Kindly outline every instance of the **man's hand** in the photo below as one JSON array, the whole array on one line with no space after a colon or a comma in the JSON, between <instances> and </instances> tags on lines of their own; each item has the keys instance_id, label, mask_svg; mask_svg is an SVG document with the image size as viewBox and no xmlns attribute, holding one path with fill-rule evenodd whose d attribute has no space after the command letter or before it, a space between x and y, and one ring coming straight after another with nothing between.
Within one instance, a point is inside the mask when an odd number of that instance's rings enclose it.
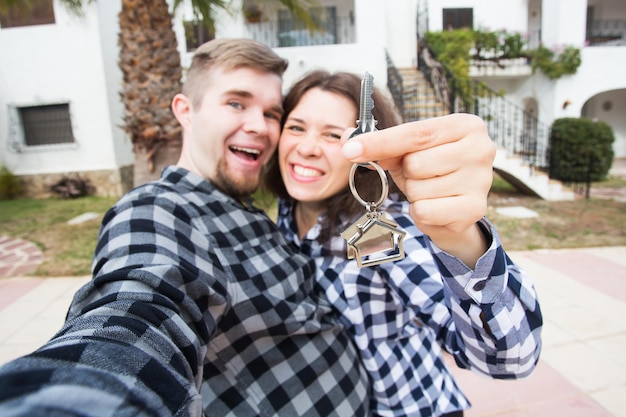
<instances>
[{"instance_id":1,"label":"man's hand","mask_svg":"<svg viewBox=\"0 0 626 417\"><path fill-rule=\"evenodd\" d=\"M476 116L465 114L452 114L446 116L408 123L375 132L363 134L344 143L343 155L354 163L376 161L389 172L394 181L405 194L410 204L410 214L418 228L432 239L437 246L460 259L469 267L473 269L478 258L486 251L488 243L476 223L487 212L487 196L493 180L492 166L495 155L495 146L488 134L485 123ZM347 140L347 133L342 139Z\"/></svg>"}]
</instances>

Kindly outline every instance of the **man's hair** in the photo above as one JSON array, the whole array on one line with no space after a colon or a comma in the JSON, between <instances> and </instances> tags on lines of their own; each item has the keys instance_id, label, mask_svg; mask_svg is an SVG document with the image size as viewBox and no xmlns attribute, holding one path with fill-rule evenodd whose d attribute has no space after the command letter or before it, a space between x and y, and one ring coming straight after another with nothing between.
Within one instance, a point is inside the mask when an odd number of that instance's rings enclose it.
<instances>
[{"instance_id":1,"label":"man's hair","mask_svg":"<svg viewBox=\"0 0 626 417\"><path fill-rule=\"evenodd\" d=\"M331 73L324 70L316 70L307 74L293 86L283 100L284 113L281 123L281 130L290 114L298 104L307 91L316 88L342 96L352 102L358 114L360 104L361 78L355 74L346 72ZM364 208L354 197L346 184L345 189L327 199L325 203L327 214L327 224L321 229L320 240L327 240L340 224L363 212ZM393 103L378 88L374 88L372 96L374 103L372 115L378 121L377 128L384 129L401 123L401 119ZM366 201L378 201L382 189L381 181L377 171L364 168L358 168L355 175L355 186L361 197ZM285 198L289 196L281 176L278 161L278 149L269 162L264 178L264 187L277 196ZM401 199L405 198L394 182L389 178L390 193L394 193Z\"/></svg>"},{"instance_id":2,"label":"man's hair","mask_svg":"<svg viewBox=\"0 0 626 417\"><path fill-rule=\"evenodd\" d=\"M245 67L278 75L281 79L288 65L288 61L278 55L269 46L250 39L225 39L221 38L206 42L196 49L182 91L186 96L190 97L194 106L199 106L202 95L207 87L208 79L207 74L210 69L217 67L227 71Z\"/></svg>"}]
</instances>

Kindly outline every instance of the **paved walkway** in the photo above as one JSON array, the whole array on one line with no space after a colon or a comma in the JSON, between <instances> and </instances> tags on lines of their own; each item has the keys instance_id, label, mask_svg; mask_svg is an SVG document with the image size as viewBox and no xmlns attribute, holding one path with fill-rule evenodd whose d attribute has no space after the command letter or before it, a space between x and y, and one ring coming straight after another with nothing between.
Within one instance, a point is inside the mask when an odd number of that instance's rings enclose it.
<instances>
[{"instance_id":1,"label":"paved walkway","mask_svg":"<svg viewBox=\"0 0 626 417\"><path fill-rule=\"evenodd\" d=\"M473 408L467 413L467 417L585 417L626 416L626 356L623 352L626 340L626 247L609 247L605 248L511 252L511 256L534 277L539 294L545 322L543 334L544 346L540 362L535 372L527 379L515 381L495 381L452 366L461 386L473 404ZM46 341L61 325L72 295L89 278L41 278L24 277L0 279L0 364L31 351Z\"/></svg>"},{"instance_id":2,"label":"paved walkway","mask_svg":"<svg viewBox=\"0 0 626 417\"><path fill-rule=\"evenodd\" d=\"M0 278L27 275L33 273L37 268L43 259L42 253L38 247L32 243L22 240L0 235Z\"/></svg>"}]
</instances>

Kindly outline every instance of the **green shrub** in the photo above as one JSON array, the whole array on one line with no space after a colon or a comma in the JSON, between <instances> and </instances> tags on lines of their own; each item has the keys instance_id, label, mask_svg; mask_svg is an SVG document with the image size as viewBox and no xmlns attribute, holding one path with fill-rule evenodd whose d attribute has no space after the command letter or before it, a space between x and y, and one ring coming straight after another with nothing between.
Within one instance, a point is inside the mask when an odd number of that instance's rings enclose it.
<instances>
[{"instance_id":1,"label":"green shrub","mask_svg":"<svg viewBox=\"0 0 626 417\"><path fill-rule=\"evenodd\" d=\"M534 49L529 48L524 37L516 32L459 29L450 31L434 32L425 32L424 39L438 60L458 78L467 78L469 71L469 63L471 59L479 61L483 60L497 62L502 59L528 58L534 71L539 70L551 79L557 79L563 76L576 73L581 64L581 57L580 50L573 46L565 46L560 49L556 48L550 49L542 45Z\"/></svg>"},{"instance_id":2,"label":"green shrub","mask_svg":"<svg viewBox=\"0 0 626 417\"><path fill-rule=\"evenodd\" d=\"M0 200L6 200L13 199L21 195L23 191L23 186L19 178L12 173L9 169L4 166L0 167Z\"/></svg>"},{"instance_id":3,"label":"green shrub","mask_svg":"<svg viewBox=\"0 0 626 417\"><path fill-rule=\"evenodd\" d=\"M578 68L581 64L581 59L580 50L572 46L565 47L560 53L549 49L543 46L541 46L531 52L531 65L534 72L538 69L542 72L549 78L553 80L557 79L565 75L571 75L576 73Z\"/></svg>"},{"instance_id":4,"label":"green shrub","mask_svg":"<svg viewBox=\"0 0 626 417\"><path fill-rule=\"evenodd\" d=\"M562 118L554 121L551 129L550 140L550 177L564 182L579 183L590 181L602 181L606 178L612 164L614 155L612 146L614 141L614 133L609 125L601 121L596 121L586 118Z\"/></svg>"},{"instance_id":5,"label":"green shrub","mask_svg":"<svg viewBox=\"0 0 626 417\"><path fill-rule=\"evenodd\" d=\"M473 82L469 75L471 61L491 61L499 64L504 59L524 58L529 61L534 73L538 70L552 80L568 75L575 74L581 63L580 50L572 46L566 46L559 50L551 50L542 45L535 49L530 49L524 36L517 32L472 30L468 29L457 29L446 31L424 33L424 40L435 57L453 76L455 81L452 86L461 98L464 108L470 108L475 96L484 96L485 84Z\"/></svg>"}]
</instances>

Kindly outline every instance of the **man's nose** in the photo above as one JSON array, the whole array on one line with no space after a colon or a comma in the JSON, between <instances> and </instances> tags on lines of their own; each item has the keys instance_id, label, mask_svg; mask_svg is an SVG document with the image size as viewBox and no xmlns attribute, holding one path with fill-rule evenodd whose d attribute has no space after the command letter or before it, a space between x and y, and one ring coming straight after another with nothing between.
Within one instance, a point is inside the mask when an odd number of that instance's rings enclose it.
<instances>
[{"instance_id":1,"label":"man's nose","mask_svg":"<svg viewBox=\"0 0 626 417\"><path fill-rule=\"evenodd\" d=\"M254 110L250 110L247 114L244 123L244 131L251 133L255 133L259 135L264 135L268 133L268 121L263 112Z\"/></svg>"}]
</instances>

